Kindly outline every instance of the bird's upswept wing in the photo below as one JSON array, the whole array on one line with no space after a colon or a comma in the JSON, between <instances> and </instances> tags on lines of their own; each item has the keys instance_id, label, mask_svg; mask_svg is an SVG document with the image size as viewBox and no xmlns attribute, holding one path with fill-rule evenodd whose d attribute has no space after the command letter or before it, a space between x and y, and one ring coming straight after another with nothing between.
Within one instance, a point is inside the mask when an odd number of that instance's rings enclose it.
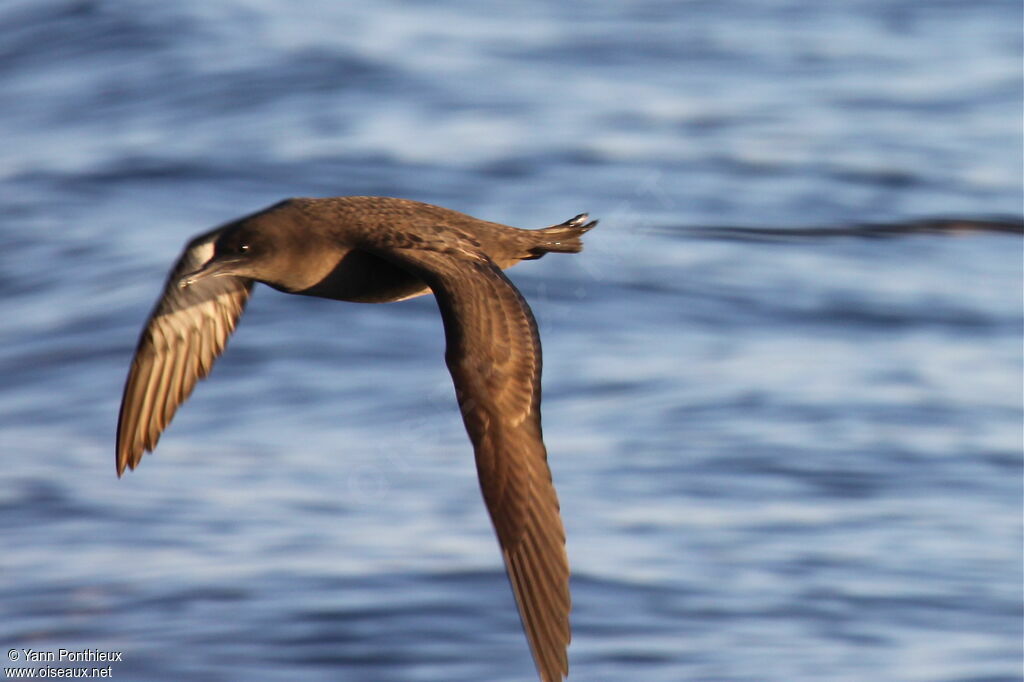
<instances>
[{"instance_id":1,"label":"bird's upswept wing","mask_svg":"<svg viewBox=\"0 0 1024 682\"><path fill-rule=\"evenodd\" d=\"M119 477L126 468L134 469L145 451L152 451L179 406L187 399L198 380L205 377L222 351L245 306L253 284L253 280L230 276L206 278L182 289L178 283L183 276L198 269L213 256L215 240L222 230L218 229L191 240L170 273L165 288L141 334L125 385L117 430L116 464Z\"/></svg>"},{"instance_id":2,"label":"bird's upswept wing","mask_svg":"<svg viewBox=\"0 0 1024 682\"><path fill-rule=\"evenodd\" d=\"M496 264L482 253L453 248L397 248L390 246L376 252L412 271L432 287L441 310L447 341L446 360L454 382L465 425L474 447L480 484L499 541L518 608L540 676L546 682L560 682L568 672L567 649L570 639L569 569L562 523L542 437L540 410L541 349L536 323L525 300Z\"/></svg>"}]
</instances>

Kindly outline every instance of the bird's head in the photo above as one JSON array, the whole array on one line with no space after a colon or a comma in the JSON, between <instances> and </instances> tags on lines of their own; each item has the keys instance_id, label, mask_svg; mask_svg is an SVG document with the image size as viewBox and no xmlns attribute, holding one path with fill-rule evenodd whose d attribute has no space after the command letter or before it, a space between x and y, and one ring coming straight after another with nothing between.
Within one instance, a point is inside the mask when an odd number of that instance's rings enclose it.
<instances>
[{"instance_id":1,"label":"bird's head","mask_svg":"<svg viewBox=\"0 0 1024 682\"><path fill-rule=\"evenodd\" d=\"M243 223L226 227L214 243L213 256L198 269L185 275L179 282L180 287L188 287L202 280L214 277L235 276L260 279L260 271L264 269L265 261L272 260L273 240L256 226Z\"/></svg>"},{"instance_id":2,"label":"bird's head","mask_svg":"<svg viewBox=\"0 0 1024 682\"><path fill-rule=\"evenodd\" d=\"M297 261L303 258L311 245L309 232L303 229L306 218L295 200L287 200L251 216L239 220L223 228L213 244L213 255L198 269L183 276L178 286L187 287L207 278L230 276L249 278L286 290L291 290L305 284L301 267L297 267Z\"/></svg>"}]
</instances>

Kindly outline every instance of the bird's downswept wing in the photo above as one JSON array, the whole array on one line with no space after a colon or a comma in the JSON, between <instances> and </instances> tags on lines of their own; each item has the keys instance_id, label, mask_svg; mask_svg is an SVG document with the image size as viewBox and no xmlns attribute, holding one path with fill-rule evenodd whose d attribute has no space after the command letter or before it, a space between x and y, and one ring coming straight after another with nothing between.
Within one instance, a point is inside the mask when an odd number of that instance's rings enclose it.
<instances>
[{"instance_id":1,"label":"bird's downswept wing","mask_svg":"<svg viewBox=\"0 0 1024 682\"><path fill-rule=\"evenodd\" d=\"M541 347L536 323L527 303L497 265L482 253L451 249L435 250L391 247L375 253L410 270L429 284L438 301L446 334L446 361L452 376L465 425L474 447L481 489L497 534L522 621L540 677L546 682L561 682L568 672L567 649L570 639L570 615L569 570L563 526L542 437L540 410Z\"/></svg>"},{"instance_id":2,"label":"bird's downswept wing","mask_svg":"<svg viewBox=\"0 0 1024 682\"><path fill-rule=\"evenodd\" d=\"M206 278L186 288L179 287L180 278L204 265L214 254L214 242L222 230L218 229L192 239L171 271L164 289L141 334L125 385L117 430L116 461L118 477L128 468L134 469L145 451L152 451L179 406L187 399L198 380L205 377L222 351L245 306L253 284L253 280L230 276Z\"/></svg>"}]
</instances>

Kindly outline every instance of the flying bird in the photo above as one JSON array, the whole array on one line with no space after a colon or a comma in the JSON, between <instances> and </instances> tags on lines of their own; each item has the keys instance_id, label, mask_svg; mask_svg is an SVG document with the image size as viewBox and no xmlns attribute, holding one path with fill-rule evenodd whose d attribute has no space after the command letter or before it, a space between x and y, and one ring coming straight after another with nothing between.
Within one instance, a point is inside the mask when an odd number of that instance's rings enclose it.
<instances>
[{"instance_id":1,"label":"flying bird","mask_svg":"<svg viewBox=\"0 0 1024 682\"><path fill-rule=\"evenodd\" d=\"M446 359L468 435L473 445L481 491L495 529L514 597L541 681L561 682L568 673L567 649L570 639L569 568L557 495L551 479L541 427L541 347L536 322L523 296L502 272L507 267L554 252L575 253L582 249L581 236L596 225L585 213L553 227L526 230L481 220L456 211L410 200L382 197L291 198L193 238L177 261L139 339L125 385L117 430L116 463L118 477L139 464L144 451L152 451L178 408L222 352L257 281L287 293L356 302L385 303L434 292L446 333Z\"/></svg>"}]
</instances>

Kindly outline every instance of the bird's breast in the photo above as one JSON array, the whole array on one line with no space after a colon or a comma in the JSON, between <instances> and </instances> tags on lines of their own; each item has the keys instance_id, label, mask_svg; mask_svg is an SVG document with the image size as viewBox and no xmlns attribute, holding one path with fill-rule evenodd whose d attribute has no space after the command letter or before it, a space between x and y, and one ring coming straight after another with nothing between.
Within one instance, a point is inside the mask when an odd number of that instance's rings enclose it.
<instances>
[{"instance_id":1,"label":"bird's breast","mask_svg":"<svg viewBox=\"0 0 1024 682\"><path fill-rule=\"evenodd\" d=\"M324 277L311 286L291 293L355 302L378 303L397 301L427 293L429 289L423 281L405 270L375 255L356 249L348 252L330 269Z\"/></svg>"}]
</instances>

